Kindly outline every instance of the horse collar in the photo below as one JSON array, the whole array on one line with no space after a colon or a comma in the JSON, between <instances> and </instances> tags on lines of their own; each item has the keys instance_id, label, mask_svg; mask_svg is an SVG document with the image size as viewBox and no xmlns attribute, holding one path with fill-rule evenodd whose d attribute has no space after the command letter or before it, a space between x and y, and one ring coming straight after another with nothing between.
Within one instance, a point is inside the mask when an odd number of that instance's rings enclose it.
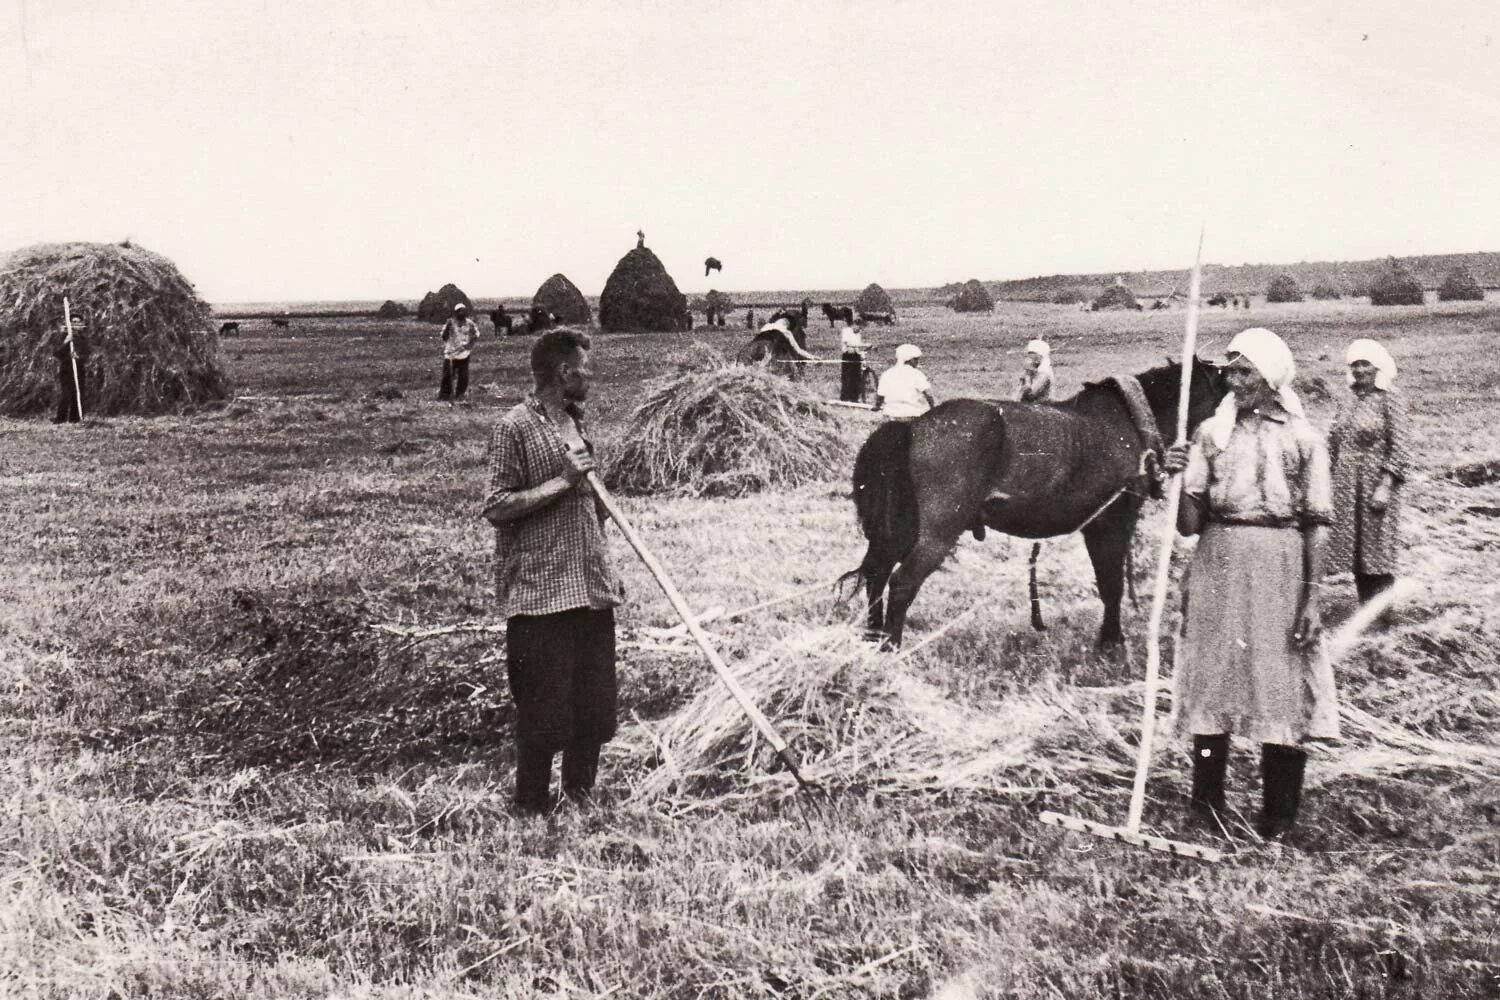
<instances>
[{"instance_id":1,"label":"horse collar","mask_svg":"<svg viewBox=\"0 0 1500 1000\"><path fill-rule=\"evenodd\" d=\"M1158 483L1155 469L1159 468L1165 452L1164 442L1156 420L1139 379L1131 375L1121 375L1104 379L1105 384L1113 384L1124 402L1130 417L1140 437L1143 448L1139 471L1140 478L1149 480L1151 495L1159 497Z\"/></svg>"}]
</instances>

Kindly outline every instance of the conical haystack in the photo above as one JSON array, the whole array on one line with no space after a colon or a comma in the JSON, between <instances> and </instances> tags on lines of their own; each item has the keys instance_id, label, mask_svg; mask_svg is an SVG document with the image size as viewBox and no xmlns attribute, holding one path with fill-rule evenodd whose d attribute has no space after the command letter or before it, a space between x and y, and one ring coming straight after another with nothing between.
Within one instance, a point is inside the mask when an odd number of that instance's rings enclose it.
<instances>
[{"instance_id":1,"label":"conical haystack","mask_svg":"<svg viewBox=\"0 0 1500 1000\"><path fill-rule=\"evenodd\" d=\"M20 250L0 262L0 413L16 416L35 415L56 405L58 362L54 352L62 342L64 326L63 297L68 296L75 331L84 336L90 350L83 369L84 415L162 414L224 399L229 395L229 381L219 359L217 335L209 307L169 259L134 245L80 243L40 244Z\"/></svg>"},{"instance_id":2,"label":"conical haystack","mask_svg":"<svg viewBox=\"0 0 1500 1000\"><path fill-rule=\"evenodd\" d=\"M857 313L864 314L887 314L894 315L894 306L887 292L878 283L870 283L855 300L854 307Z\"/></svg>"},{"instance_id":3,"label":"conical haystack","mask_svg":"<svg viewBox=\"0 0 1500 1000\"><path fill-rule=\"evenodd\" d=\"M592 310L581 291L563 274L557 272L540 286L532 301L533 307L539 307L551 313L560 323L574 325L588 325L592 320Z\"/></svg>"},{"instance_id":4,"label":"conical haystack","mask_svg":"<svg viewBox=\"0 0 1500 1000\"><path fill-rule=\"evenodd\" d=\"M638 246L621 259L607 281L600 297L599 323L602 329L609 332L632 331L664 332L684 329L687 310L686 299L655 254L645 246Z\"/></svg>"},{"instance_id":5,"label":"conical haystack","mask_svg":"<svg viewBox=\"0 0 1500 1000\"><path fill-rule=\"evenodd\" d=\"M448 282L437 293L429 292L422 299L417 310L417 318L423 321L437 323L445 322L451 316L456 305L461 302L473 310L473 303L466 294L454 284Z\"/></svg>"},{"instance_id":6,"label":"conical haystack","mask_svg":"<svg viewBox=\"0 0 1500 1000\"><path fill-rule=\"evenodd\" d=\"M393 300L386 300L377 311L377 317L381 319L398 319L409 315L410 311L406 306L398 303Z\"/></svg>"},{"instance_id":7,"label":"conical haystack","mask_svg":"<svg viewBox=\"0 0 1500 1000\"><path fill-rule=\"evenodd\" d=\"M1125 309L1140 310L1140 306L1131 290L1122 284L1118 283L1105 289L1093 302L1091 307L1095 312L1110 309Z\"/></svg>"},{"instance_id":8,"label":"conical haystack","mask_svg":"<svg viewBox=\"0 0 1500 1000\"><path fill-rule=\"evenodd\" d=\"M992 312L994 308L994 301L987 288L978 279L969 279L950 300L950 307L957 312Z\"/></svg>"}]
</instances>

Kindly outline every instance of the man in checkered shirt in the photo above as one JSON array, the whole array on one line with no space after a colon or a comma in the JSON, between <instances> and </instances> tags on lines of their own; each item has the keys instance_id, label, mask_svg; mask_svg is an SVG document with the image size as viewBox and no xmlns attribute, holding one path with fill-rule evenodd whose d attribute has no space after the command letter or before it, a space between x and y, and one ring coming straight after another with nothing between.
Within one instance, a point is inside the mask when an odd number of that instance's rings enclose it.
<instances>
[{"instance_id":1,"label":"man in checkered shirt","mask_svg":"<svg viewBox=\"0 0 1500 1000\"><path fill-rule=\"evenodd\" d=\"M585 478L595 465L580 406L588 394L590 340L586 334L562 327L545 333L534 344L530 359L535 391L496 422L488 450L488 486L482 514L495 526L497 595L507 622L507 673L517 711L515 803L524 812L545 812L552 806L549 790L553 757L562 752L562 789L570 798L588 798L595 781L601 747L616 731L615 607L622 599L622 586L610 563L603 527L605 512Z\"/></svg>"}]
</instances>

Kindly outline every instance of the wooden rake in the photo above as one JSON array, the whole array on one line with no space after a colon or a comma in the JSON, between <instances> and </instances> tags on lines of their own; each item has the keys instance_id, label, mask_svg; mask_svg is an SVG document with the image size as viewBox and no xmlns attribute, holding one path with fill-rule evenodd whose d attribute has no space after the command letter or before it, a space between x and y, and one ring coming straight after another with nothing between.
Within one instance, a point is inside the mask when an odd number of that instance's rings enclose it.
<instances>
[{"instance_id":1,"label":"wooden rake","mask_svg":"<svg viewBox=\"0 0 1500 1000\"><path fill-rule=\"evenodd\" d=\"M1147 779L1153 747L1160 658L1160 631L1166 600L1181 489L1180 475L1173 475L1168 485L1166 521L1158 555L1147 643L1147 659L1141 733L1132 793L1126 825L1118 827L1048 811L1041 814L1040 822L1173 855L1215 863L1223 860L1223 853L1216 849L1146 834L1140 831ZM1201 254L1203 238L1201 231L1198 253L1192 272L1182 358L1182 372L1177 415L1176 441L1181 444L1186 438L1192 370L1196 348L1199 297L1201 288Z\"/></svg>"},{"instance_id":2,"label":"wooden rake","mask_svg":"<svg viewBox=\"0 0 1500 1000\"><path fill-rule=\"evenodd\" d=\"M607 512L660 587L717 675L753 726L768 743L803 791L813 794L817 791L816 785L802 775L797 758L787 743L755 704L749 694L731 673L681 595L662 567L626 518L614 499L592 471L588 476L589 483ZM816 809L817 801L815 794L812 800Z\"/></svg>"}]
</instances>

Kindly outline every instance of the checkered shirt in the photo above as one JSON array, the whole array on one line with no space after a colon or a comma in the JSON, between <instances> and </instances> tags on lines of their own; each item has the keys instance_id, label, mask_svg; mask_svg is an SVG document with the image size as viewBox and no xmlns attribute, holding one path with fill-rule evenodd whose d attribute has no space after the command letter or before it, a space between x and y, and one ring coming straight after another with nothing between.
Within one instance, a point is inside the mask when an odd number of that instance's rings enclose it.
<instances>
[{"instance_id":1,"label":"checkered shirt","mask_svg":"<svg viewBox=\"0 0 1500 1000\"><path fill-rule=\"evenodd\" d=\"M550 614L579 608L606 609L620 604L624 590L610 563L602 522L593 492L585 482L558 499L518 519L496 525L495 567L497 596L503 616ZM488 486L482 511L514 491L533 488L563 473L567 446L533 394L497 421L488 447ZM571 405L569 409L590 448L581 410Z\"/></svg>"}]
</instances>

